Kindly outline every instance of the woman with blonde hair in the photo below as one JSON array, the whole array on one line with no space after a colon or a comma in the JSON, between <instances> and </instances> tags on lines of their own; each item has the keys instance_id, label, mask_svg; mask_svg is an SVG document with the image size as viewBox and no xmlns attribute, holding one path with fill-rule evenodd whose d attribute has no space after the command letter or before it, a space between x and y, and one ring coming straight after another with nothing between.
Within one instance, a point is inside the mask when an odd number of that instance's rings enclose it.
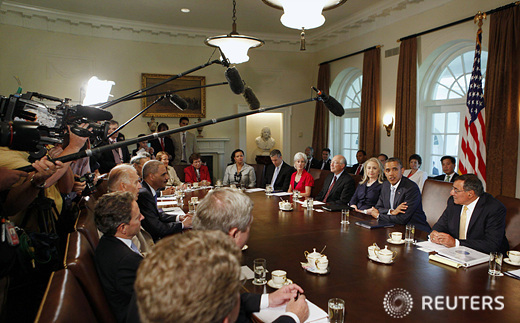
<instances>
[{"instance_id":1,"label":"woman with blonde hair","mask_svg":"<svg viewBox=\"0 0 520 323\"><path fill-rule=\"evenodd\" d=\"M175 169L171 166L169 164L169 160L170 156L167 152L163 151L161 151L156 154L156 159L160 161L166 166L169 178L169 179L166 185L169 186L178 186L183 184L176 173Z\"/></svg>"},{"instance_id":2,"label":"woman with blonde hair","mask_svg":"<svg viewBox=\"0 0 520 323\"><path fill-rule=\"evenodd\" d=\"M364 171L363 177L350 201L350 206L356 210L356 211L371 215L378 200L384 179L383 174L383 166L378 158L372 157L364 163L363 167Z\"/></svg>"},{"instance_id":3,"label":"woman with blonde hair","mask_svg":"<svg viewBox=\"0 0 520 323\"><path fill-rule=\"evenodd\" d=\"M292 175L288 192L291 193L294 191L299 191L301 197L310 197L312 188L314 185L314 179L305 169L307 161L307 157L303 152L299 152L294 155L294 166L296 170Z\"/></svg>"}]
</instances>

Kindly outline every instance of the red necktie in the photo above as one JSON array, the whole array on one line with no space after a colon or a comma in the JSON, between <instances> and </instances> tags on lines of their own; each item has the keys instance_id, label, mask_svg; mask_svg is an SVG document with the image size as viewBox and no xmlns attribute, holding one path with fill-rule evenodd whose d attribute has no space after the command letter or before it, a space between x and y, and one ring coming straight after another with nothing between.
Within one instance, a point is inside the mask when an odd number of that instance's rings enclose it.
<instances>
[{"instance_id":1,"label":"red necktie","mask_svg":"<svg viewBox=\"0 0 520 323\"><path fill-rule=\"evenodd\" d=\"M363 165L361 165L363 164L359 165L356 171L355 175L359 175L362 169Z\"/></svg>"},{"instance_id":2,"label":"red necktie","mask_svg":"<svg viewBox=\"0 0 520 323\"><path fill-rule=\"evenodd\" d=\"M334 185L336 180L336 175L335 177L334 175L333 180L325 196L322 201L322 202L326 202L327 199Z\"/></svg>"},{"instance_id":3,"label":"red necktie","mask_svg":"<svg viewBox=\"0 0 520 323\"><path fill-rule=\"evenodd\" d=\"M160 142L162 150L163 151L165 151L164 138L160 138Z\"/></svg>"}]
</instances>

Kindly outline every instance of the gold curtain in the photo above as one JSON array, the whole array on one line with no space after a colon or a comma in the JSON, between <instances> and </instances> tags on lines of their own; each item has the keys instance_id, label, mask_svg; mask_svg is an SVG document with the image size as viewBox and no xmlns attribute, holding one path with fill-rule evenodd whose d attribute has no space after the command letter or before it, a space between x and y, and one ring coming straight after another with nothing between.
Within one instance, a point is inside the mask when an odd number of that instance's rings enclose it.
<instances>
[{"instance_id":1,"label":"gold curtain","mask_svg":"<svg viewBox=\"0 0 520 323\"><path fill-rule=\"evenodd\" d=\"M490 24L489 46L484 98L486 106L486 135L487 139L486 148L486 176L487 192L495 196L500 195L515 197L518 160L518 145L520 100L519 96L520 90L520 7L516 6L491 15Z\"/></svg>"},{"instance_id":2,"label":"gold curtain","mask_svg":"<svg viewBox=\"0 0 520 323\"><path fill-rule=\"evenodd\" d=\"M360 129L360 133L359 148L365 150L368 156L377 156L380 152L380 129L382 126L380 112L380 73L381 53L380 48L375 48L364 53L363 68L363 77L361 98Z\"/></svg>"},{"instance_id":3,"label":"gold curtain","mask_svg":"<svg viewBox=\"0 0 520 323\"><path fill-rule=\"evenodd\" d=\"M400 46L400 52L398 65L397 86L394 130L394 157L398 157L406 165L409 156L415 152L416 122L416 105L417 83L417 39L414 37L406 40L402 40Z\"/></svg>"},{"instance_id":4,"label":"gold curtain","mask_svg":"<svg viewBox=\"0 0 520 323\"><path fill-rule=\"evenodd\" d=\"M312 145L315 151L315 157L318 156L318 159L321 159L321 150L324 148L328 148L329 115L329 112L325 105L320 101L316 101L315 116L314 121ZM330 86L330 64L322 64L319 68L317 87L326 94L328 95Z\"/></svg>"}]
</instances>

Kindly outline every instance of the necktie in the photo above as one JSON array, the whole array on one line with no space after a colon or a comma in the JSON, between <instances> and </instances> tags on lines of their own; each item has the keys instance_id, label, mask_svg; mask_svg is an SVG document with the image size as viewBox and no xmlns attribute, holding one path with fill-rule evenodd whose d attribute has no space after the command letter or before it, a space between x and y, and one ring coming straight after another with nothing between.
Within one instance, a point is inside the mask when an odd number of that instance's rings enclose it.
<instances>
[{"instance_id":1,"label":"necktie","mask_svg":"<svg viewBox=\"0 0 520 323\"><path fill-rule=\"evenodd\" d=\"M445 182L450 182L450 175L446 175L445 178Z\"/></svg>"},{"instance_id":2,"label":"necktie","mask_svg":"<svg viewBox=\"0 0 520 323\"><path fill-rule=\"evenodd\" d=\"M136 253L140 255L141 255L141 254L136 245L132 242L131 243L131 249Z\"/></svg>"},{"instance_id":3,"label":"necktie","mask_svg":"<svg viewBox=\"0 0 520 323\"><path fill-rule=\"evenodd\" d=\"M466 206L464 206L460 221L459 234L459 239L464 240L466 239L466 229L467 213L468 207Z\"/></svg>"},{"instance_id":4,"label":"necktie","mask_svg":"<svg viewBox=\"0 0 520 323\"><path fill-rule=\"evenodd\" d=\"M326 161L322 161L321 171L322 170L323 170L326 163Z\"/></svg>"},{"instance_id":5,"label":"necktie","mask_svg":"<svg viewBox=\"0 0 520 323\"><path fill-rule=\"evenodd\" d=\"M160 142L162 150L163 151L165 151L164 138L160 138Z\"/></svg>"},{"instance_id":6,"label":"necktie","mask_svg":"<svg viewBox=\"0 0 520 323\"><path fill-rule=\"evenodd\" d=\"M275 168L275 171L272 178L271 185L274 186L274 184L278 175L280 166L279 166Z\"/></svg>"},{"instance_id":7,"label":"necktie","mask_svg":"<svg viewBox=\"0 0 520 323\"><path fill-rule=\"evenodd\" d=\"M309 159L305 168L307 172L309 172L311 163L311 159L313 158Z\"/></svg>"},{"instance_id":8,"label":"necktie","mask_svg":"<svg viewBox=\"0 0 520 323\"><path fill-rule=\"evenodd\" d=\"M200 182L200 170L198 169L196 169L196 173L197 181Z\"/></svg>"},{"instance_id":9,"label":"necktie","mask_svg":"<svg viewBox=\"0 0 520 323\"><path fill-rule=\"evenodd\" d=\"M187 160L186 155L186 132L183 132L182 135L182 155L181 157L182 161L186 161Z\"/></svg>"},{"instance_id":10,"label":"necktie","mask_svg":"<svg viewBox=\"0 0 520 323\"><path fill-rule=\"evenodd\" d=\"M322 202L326 202L327 199L334 185L336 180L336 175L335 177L334 175L333 180L323 200L322 201Z\"/></svg>"},{"instance_id":11,"label":"necktie","mask_svg":"<svg viewBox=\"0 0 520 323\"><path fill-rule=\"evenodd\" d=\"M395 194L396 188L392 186L391 187L390 204L390 208L393 209L394 209L394 204Z\"/></svg>"},{"instance_id":12,"label":"necktie","mask_svg":"<svg viewBox=\"0 0 520 323\"><path fill-rule=\"evenodd\" d=\"M155 203L157 207L157 201L158 203L157 196L157 195L154 195Z\"/></svg>"},{"instance_id":13,"label":"necktie","mask_svg":"<svg viewBox=\"0 0 520 323\"><path fill-rule=\"evenodd\" d=\"M361 164L360 164L357 169L355 174L358 175L359 175L362 169L363 165Z\"/></svg>"}]
</instances>

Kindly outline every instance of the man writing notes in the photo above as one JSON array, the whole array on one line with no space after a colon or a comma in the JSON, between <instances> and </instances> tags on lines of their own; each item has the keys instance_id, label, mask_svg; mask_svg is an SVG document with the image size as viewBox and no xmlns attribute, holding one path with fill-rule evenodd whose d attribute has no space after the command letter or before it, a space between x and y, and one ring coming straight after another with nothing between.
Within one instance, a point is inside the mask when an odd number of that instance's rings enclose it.
<instances>
[{"instance_id":1,"label":"man writing notes","mask_svg":"<svg viewBox=\"0 0 520 323\"><path fill-rule=\"evenodd\" d=\"M436 176L432 179L449 182L454 182L457 177L460 176L454 171L455 169L455 165L456 161L454 157L450 156L445 156L441 157L442 169L444 173L443 175Z\"/></svg>"},{"instance_id":2,"label":"man writing notes","mask_svg":"<svg viewBox=\"0 0 520 323\"><path fill-rule=\"evenodd\" d=\"M347 205L355 192L355 184L353 178L348 173L345 168L346 164L346 159L341 155L335 155L330 164L330 169L332 173L328 175L324 182L323 188L316 197L317 200L332 204Z\"/></svg>"},{"instance_id":3,"label":"man writing notes","mask_svg":"<svg viewBox=\"0 0 520 323\"><path fill-rule=\"evenodd\" d=\"M505 235L506 217L506 209L502 203L489 194L484 192L482 183L475 174L466 174L456 178L451 191L451 196L448 200L446 208L442 215L434 226L430 236L430 240L435 243L441 244L447 247L452 247L462 245L486 253L499 251L505 253L509 248L508 242Z\"/></svg>"},{"instance_id":4,"label":"man writing notes","mask_svg":"<svg viewBox=\"0 0 520 323\"><path fill-rule=\"evenodd\" d=\"M372 216L380 221L399 224L413 224L418 229L427 232L432 231L426 220L426 216L423 210L420 190L416 183L407 178L402 176L404 169L401 161L397 158L393 157L388 159L385 165L385 175L387 179L382 185L380 196Z\"/></svg>"},{"instance_id":5,"label":"man writing notes","mask_svg":"<svg viewBox=\"0 0 520 323\"><path fill-rule=\"evenodd\" d=\"M274 191L282 191L286 192L289 188L292 173L296 170L291 166L283 161L281 152L277 149L275 149L270 152L270 156L272 163L267 166L265 171L264 182L267 185L272 184Z\"/></svg>"},{"instance_id":6,"label":"man writing notes","mask_svg":"<svg viewBox=\"0 0 520 323\"><path fill-rule=\"evenodd\" d=\"M193 226L195 230L218 230L223 232L229 236L240 249L247 243L253 218L251 214L253 203L251 199L241 191L230 188L220 188L209 192L200 202L195 216L193 220ZM276 307L287 303L286 313L278 318L275 322L285 322L289 323L298 322L304 322L309 315L309 310L304 295L300 295L296 301L295 298L298 292L303 293L303 289L294 283L281 288L277 291L270 294L259 294L243 293L240 297L240 313L237 322L250 322L250 318L252 313L268 307Z\"/></svg>"}]
</instances>

